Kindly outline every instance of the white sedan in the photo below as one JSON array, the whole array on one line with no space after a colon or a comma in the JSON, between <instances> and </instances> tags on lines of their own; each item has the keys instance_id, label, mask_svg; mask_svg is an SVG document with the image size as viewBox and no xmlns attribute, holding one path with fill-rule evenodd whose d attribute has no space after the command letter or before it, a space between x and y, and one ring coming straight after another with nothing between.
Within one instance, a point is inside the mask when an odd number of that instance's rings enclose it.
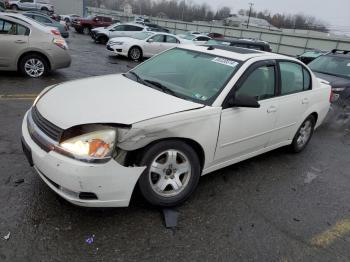
<instances>
[{"instance_id":1,"label":"white sedan","mask_svg":"<svg viewBox=\"0 0 350 262\"><path fill-rule=\"evenodd\" d=\"M183 43L188 44L202 45L206 43L208 41L213 39L205 35L186 35L181 37L183 42Z\"/></svg>"},{"instance_id":2,"label":"white sedan","mask_svg":"<svg viewBox=\"0 0 350 262\"><path fill-rule=\"evenodd\" d=\"M52 190L75 205L94 207L117 207L128 206L134 189L138 186L144 198L152 204L160 206L173 206L182 203L194 192L201 176L283 146L288 146L295 152L301 152L308 144L315 129L321 125L330 107L331 87L325 82L317 79L310 69L296 59L276 54L238 48L228 51L223 48L188 45L166 51L141 64L127 73L96 77L68 82L46 88L37 98L33 105L25 115L22 127L22 144L26 156L41 178Z\"/></svg>"},{"instance_id":3,"label":"white sedan","mask_svg":"<svg viewBox=\"0 0 350 262\"><path fill-rule=\"evenodd\" d=\"M136 61L142 60L142 58L147 57L151 57L162 52L166 50L177 46L185 41L178 37L174 35L166 33L146 32L140 32L142 33L137 33L130 37L120 37L114 38L108 41L107 45L107 49L115 54L124 56Z\"/></svg>"}]
</instances>

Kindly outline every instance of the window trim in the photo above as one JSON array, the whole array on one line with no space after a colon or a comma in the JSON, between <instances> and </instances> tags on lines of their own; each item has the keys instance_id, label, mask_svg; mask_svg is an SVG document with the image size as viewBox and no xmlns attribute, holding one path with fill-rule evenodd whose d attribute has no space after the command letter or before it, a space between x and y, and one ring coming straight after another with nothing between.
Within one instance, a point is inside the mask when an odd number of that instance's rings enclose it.
<instances>
[{"instance_id":1,"label":"window trim","mask_svg":"<svg viewBox=\"0 0 350 262\"><path fill-rule=\"evenodd\" d=\"M250 65L240 77L231 89L230 91L225 98L222 104L222 108L224 109L228 108L228 102L230 98L230 97L235 96L236 91L238 90L247 79L257 68L265 66L273 66L275 70L275 79L274 96L272 97L259 100L260 101L264 101L270 99L272 99L278 96L279 83L280 83L278 75L278 70L277 63L275 59L270 59L272 60L266 60L254 62L254 63Z\"/></svg>"},{"instance_id":2,"label":"window trim","mask_svg":"<svg viewBox=\"0 0 350 262\"><path fill-rule=\"evenodd\" d=\"M311 74L307 67L301 63L297 61L285 59L276 59L277 67L278 67L279 83L278 92L277 96L279 97L297 94L303 92L308 91L313 89L313 79ZM281 72L280 63L284 63L282 62L287 62L296 64L300 66L301 66L302 70L303 82L303 90L287 94L282 94L282 83ZM310 80L310 84L308 89L304 89L304 81L305 79L304 74L304 70L309 74Z\"/></svg>"}]
</instances>

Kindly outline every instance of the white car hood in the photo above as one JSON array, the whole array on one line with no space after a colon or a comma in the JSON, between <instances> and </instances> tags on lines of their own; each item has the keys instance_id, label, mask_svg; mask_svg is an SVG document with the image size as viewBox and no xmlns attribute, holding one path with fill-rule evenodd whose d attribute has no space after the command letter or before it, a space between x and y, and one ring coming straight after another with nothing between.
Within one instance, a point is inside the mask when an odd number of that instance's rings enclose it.
<instances>
[{"instance_id":1,"label":"white car hood","mask_svg":"<svg viewBox=\"0 0 350 262\"><path fill-rule=\"evenodd\" d=\"M137 122L161 116L203 107L203 105L178 98L157 90L138 83L122 75L109 75L72 81L61 84L51 89L38 100L36 107L42 116L57 126L63 129L78 125L94 123L110 123L130 125Z\"/></svg>"}]
</instances>

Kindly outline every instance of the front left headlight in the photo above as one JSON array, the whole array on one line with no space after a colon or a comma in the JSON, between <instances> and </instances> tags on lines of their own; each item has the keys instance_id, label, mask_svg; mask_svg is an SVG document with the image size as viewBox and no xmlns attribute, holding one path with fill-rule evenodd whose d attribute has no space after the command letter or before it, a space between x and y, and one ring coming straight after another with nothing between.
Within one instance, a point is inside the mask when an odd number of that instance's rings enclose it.
<instances>
[{"instance_id":1,"label":"front left headlight","mask_svg":"<svg viewBox=\"0 0 350 262\"><path fill-rule=\"evenodd\" d=\"M87 162L104 162L109 160L112 156L116 141L117 135L117 129L112 129L99 130L80 135L66 140L60 143L59 146L62 150L72 155L76 159L81 160Z\"/></svg>"}]
</instances>

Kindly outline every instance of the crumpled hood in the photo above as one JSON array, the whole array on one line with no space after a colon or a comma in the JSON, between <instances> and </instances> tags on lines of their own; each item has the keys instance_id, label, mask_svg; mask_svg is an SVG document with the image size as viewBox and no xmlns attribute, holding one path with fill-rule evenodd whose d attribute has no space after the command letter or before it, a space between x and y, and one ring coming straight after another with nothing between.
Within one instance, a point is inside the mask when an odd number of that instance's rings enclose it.
<instances>
[{"instance_id":1,"label":"crumpled hood","mask_svg":"<svg viewBox=\"0 0 350 262\"><path fill-rule=\"evenodd\" d=\"M128 125L145 120L165 115L203 107L203 105L178 98L157 90L138 83L122 75L108 75L67 82L59 85L50 90L40 98L36 105L38 110L42 116L57 126L63 129L82 124L99 123L111 123Z\"/></svg>"}]
</instances>

